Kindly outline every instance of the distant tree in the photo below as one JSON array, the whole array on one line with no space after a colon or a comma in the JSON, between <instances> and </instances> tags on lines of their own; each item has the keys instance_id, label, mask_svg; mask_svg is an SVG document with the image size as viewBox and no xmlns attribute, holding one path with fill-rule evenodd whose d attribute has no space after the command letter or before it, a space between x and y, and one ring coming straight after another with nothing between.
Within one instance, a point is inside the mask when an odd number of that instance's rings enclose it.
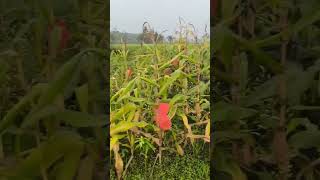
<instances>
[{"instance_id":1,"label":"distant tree","mask_svg":"<svg viewBox=\"0 0 320 180\"><path fill-rule=\"evenodd\" d=\"M154 34L154 38L153 36L155 42L156 41L157 41L159 35L156 31Z\"/></svg>"},{"instance_id":2,"label":"distant tree","mask_svg":"<svg viewBox=\"0 0 320 180\"><path fill-rule=\"evenodd\" d=\"M198 41L198 37L197 36L193 37L195 38L195 42L197 45Z\"/></svg>"},{"instance_id":3,"label":"distant tree","mask_svg":"<svg viewBox=\"0 0 320 180\"><path fill-rule=\"evenodd\" d=\"M116 36L114 32L112 32L110 33L110 37L111 43L112 43L116 41Z\"/></svg>"},{"instance_id":4,"label":"distant tree","mask_svg":"<svg viewBox=\"0 0 320 180\"><path fill-rule=\"evenodd\" d=\"M110 36L110 41L113 43L119 43L121 39L121 33L118 31L111 31Z\"/></svg>"},{"instance_id":5,"label":"distant tree","mask_svg":"<svg viewBox=\"0 0 320 180\"><path fill-rule=\"evenodd\" d=\"M157 41L158 42L163 42L164 40L164 36L162 34L158 34L156 31L155 38Z\"/></svg>"},{"instance_id":6,"label":"distant tree","mask_svg":"<svg viewBox=\"0 0 320 180\"><path fill-rule=\"evenodd\" d=\"M142 34L138 34L137 38L135 39L140 42L143 41L143 34L141 33Z\"/></svg>"},{"instance_id":7,"label":"distant tree","mask_svg":"<svg viewBox=\"0 0 320 180\"><path fill-rule=\"evenodd\" d=\"M167 38L167 40L170 42L168 43L172 43L174 39L172 35L169 35Z\"/></svg>"},{"instance_id":8,"label":"distant tree","mask_svg":"<svg viewBox=\"0 0 320 180\"><path fill-rule=\"evenodd\" d=\"M123 43L127 43L128 41L128 37L127 33L123 33L122 39Z\"/></svg>"},{"instance_id":9,"label":"distant tree","mask_svg":"<svg viewBox=\"0 0 320 180\"><path fill-rule=\"evenodd\" d=\"M126 51L126 49L127 49L128 37L127 33L123 33L123 35L121 39L121 43L123 43Z\"/></svg>"},{"instance_id":10,"label":"distant tree","mask_svg":"<svg viewBox=\"0 0 320 180\"><path fill-rule=\"evenodd\" d=\"M144 42L143 41L144 34L142 33L137 36L137 40L141 45L142 46Z\"/></svg>"}]
</instances>

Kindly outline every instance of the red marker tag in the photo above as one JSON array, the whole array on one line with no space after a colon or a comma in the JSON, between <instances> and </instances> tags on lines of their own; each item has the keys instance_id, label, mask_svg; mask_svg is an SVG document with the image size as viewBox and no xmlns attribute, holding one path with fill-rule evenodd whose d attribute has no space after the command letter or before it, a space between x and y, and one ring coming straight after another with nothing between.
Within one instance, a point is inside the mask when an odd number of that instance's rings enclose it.
<instances>
[{"instance_id":1,"label":"red marker tag","mask_svg":"<svg viewBox=\"0 0 320 180\"><path fill-rule=\"evenodd\" d=\"M169 104L167 103L160 103L157 110L156 111L156 115L155 119L157 124L161 130L166 131L164 130L169 130L171 127L171 122L168 115L167 115L169 111Z\"/></svg>"}]
</instances>

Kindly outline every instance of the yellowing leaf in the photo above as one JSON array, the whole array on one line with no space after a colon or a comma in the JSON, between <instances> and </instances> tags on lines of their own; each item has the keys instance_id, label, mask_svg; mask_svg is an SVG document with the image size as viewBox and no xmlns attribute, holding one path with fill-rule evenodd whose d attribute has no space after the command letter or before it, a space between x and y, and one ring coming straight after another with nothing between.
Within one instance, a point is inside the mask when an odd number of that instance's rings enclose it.
<instances>
[{"instance_id":1,"label":"yellowing leaf","mask_svg":"<svg viewBox=\"0 0 320 180\"><path fill-rule=\"evenodd\" d=\"M135 115L135 111L130 111L128 114L126 121L130 121L129 122L133 120Z\"/></svg>"},{"instance_id":2,"label":"yellowing leaf","mask_svg":"<svg viewBox=\"0 0 320 180\"><path fill-rule=\"evenodd\" d=\"M205 141L210 142L210 121L209 121L206 126L205 133L205 137L206 135Z\"/></svg>"},{"instance_id":3,"label":"yellowing leaf","mask_svg":"<svg viewBox=\"0 0 320 180\"><path fill-rule=\"evenodd\" d=\"M188 119L186 115L184 114L179 115L181 116L183 121L184 125L188 131L188 135L186 136L190 137L191 142L193 145L194 139L191 127L188 122Z\"/></svg>"},{"instance_id":4,"label":"yellowing leaf","mask_svg":"<svg viewBox=\"0 0 320 180\"><path fill-rule=\"evenodd\" d=\"M123 169L123 161L119 153L118 154L119 149L119 145L120 144L116 143L113 148L115 159L115 166L117 174L118 179L120 180L122 175Z\"/></svg>"},{"instance_id":5,"label":"yellowing leaf","mask_svg":"<svg viewBox=\"0 0 320 180\"><path fill-rule=\"evenodd\" d=\"M126 136L127 135L113 135L115 136L111 137L110 142L110 151L111 151L116 143L122 138Z\"/></svg>"},{"instance_id":6,"label":"yellowing leaf","mask_svg":"<svg viewBox=\"0 0 320 180\"><path fill-rule=\"evenodd\" d=\"M127 131L132 128L135 127L144 127L148 124L145 122L132 122L122 121L117 124L112 126L110 126L110 135L113 136L113 135L118 133Z\"/></svg>"},{"instance_id":7,"label":"yellowing leaf","mask_svg":"<svg viewBox=\"0 0 320 180\"><path fill-rule=\"evenodd\" d=\"M135 110L136 106L132 103L129 103L127 104L121 108L115 113L111 113L111 117L110 121L111 123L120 118L127 113L133 110Z\"/></svg>"},{"instance_id":8,"label":"yellowing leaf","mask_svg":"<svg viewBox=\"0 0 320 180\"><path fill-rule=\"evenodd\" d=\"M133 122L139 121L140 116L141 112L141 109L138 109L135 113L133 121L135 121Z\"/></svg>"},{"instance_id":9,"label":"yellowing leaf","mask_svg":"<svg viewBox=\"0 0 320 180\"><path fill-rule=\"evenodd\" d=\"M184 152L182 148L179 144L176 144L176 148L179 155L183 156L184 154Z\"/></svg>"}]
</instances>

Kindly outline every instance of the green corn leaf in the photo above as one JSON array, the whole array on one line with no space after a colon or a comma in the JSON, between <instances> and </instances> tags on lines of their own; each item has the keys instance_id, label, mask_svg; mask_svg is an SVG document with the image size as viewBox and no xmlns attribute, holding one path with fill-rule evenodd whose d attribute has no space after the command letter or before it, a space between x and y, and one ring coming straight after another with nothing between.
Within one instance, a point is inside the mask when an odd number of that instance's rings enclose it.
<instances>
[{"instance_id":1,"label":"green corn leaf","mask_svg":"<svg viewBox=\"0 0 320 180\"><path fill-rule=\"evenodd\" d=\"M110 135L112 136L116 134L121 132L125 132L132 128L137 127L144 127L148 124L147 123L142 121L138 122L132 122L124 121L120 121L119 123L113 126L110 126Z\"/></svg>"},{"instance_id":2,"label":"green corn leaf","mask_svg":"<svg viewBox=\"0 0 320 180\"><path fill-rule=\"evenodd\" d=\"M90 114L83 112L74 111L70 110L64 110L66 111L56 113L54 116L56 118L73 127L79 128L80 127L100 127L106 125L108 121L108 117L105 115L101 115L99 116Z\"/></svg>"},{"instance_id":3,"label":"green corn leaf","mask_svg":"<svg viewBox=\"0 0 320 180\"><path fill-rule=\"evenodd\" d=\"M213 137L213 143L218 144L222 142L227 142L231 140L235 140L242 139L240 138L244 135L239 132L232 130L218 130L220 131L215 131L214 133L215 135Z\"/></svg>"},{"instance_id":4,"label":"green corn leaf","mask_svg":"<svg viewBox=\"0 0 320 180\"><path fill-rule=\"evenodd\" d=\"M168 81L165 81L165 82L161 87L158 94L159 96L162 95L167 92L167 90L169 87L171 85L181 76L182 72L179 68L178 70L177 70L171 74L171 75Z\"/></svg>"},{"instance_id":5,"label":"green corn leaf","mask_svg":"<svg viewBox=\"0 0 320 180\"><path fill-rule=\"evenodd\" d=\"M61 164L57 173L56 179L63 180L69 180L74 178L76 174L82 153L83 153L83 145L78 145L75 149L74 147L72 152L69 152L64 155L64 160Z\"/></svg>"},{"instance_id":6,"label":"green corn leaf","mask_svg":"<svg viewBox=\"0 0 320 180\"><path fill-rule=\"evenodd\" d=\"M281 38L284 33L285 32L280 32L282 33L279 33L275 35L269 36L266 38L261 40L257 40L254 42L255 46L260 47L258 48L266 47L279 44L281 43Z\"/></svg>"},{"instance_id":7,"label":"green corn leaf","mask_svg":"<svg viewBox=\"0 0 320 180\"><path fill-rule=\"evenodd\" d=\"M76 134L70 132L62 131L54 135L47 141L43 143L37 148L31 151L30 155L25 159L18 164L14 169L7 170L12 173L12 177L8 178L11 180L26 179L24 178L34 179L42 173L40 168L47 169L52 165L58 160L66 155L67 155L82 148L83 144L80 140L80 137Z\"/></svg>"},{"instance_id":8,"label":"green corn leaf","mask_svg":"<svg viewBox=\"0 0 320 180\"><path fill-rule=\"evenodd\" d=\"M320 106L307 106L297 105L299 106L294 106L289 109L295 110L302 111L308 110L309 111L319 111L320 110Z\"/></svg>"},{"instance_id":9,"label":"green corn leaf","mask_svg":"<svg viewBox=\"0 0 320 180\"><path fill-rule=\"evenodd\" d=\"M22 128L26 128L31 126L33 125L40 120L43 119L50 117L55 118L62 121L67 124L74 127L99 127L107 124L107 116L98 116L89 114L85 112L80 112L76 111L68 110L61 111L57 106L49 105L34 113L28 115L25 119L21 126Z\"/></svg>"},{"instance_id":10,"label":"green corn leaf","mask_svg":"<svg viewBox=\"0 0 320 180\"><path fill-rule=\"evenodd\" d=\"M78 69L79 69L79 56L82 54L80 53L76 55L72 58L72 59L66 62L58 71L54 79L49 85L47 89L45 91L40 97L38 107L42 107L53 102L57 96L63 92L76 74Z\"/></svg>"},{"instance_id":11,"label":"green corn leaf","mask_svg":"<svg viewBox=\"0 0 320 180\"><path fill-rule=\"evenodd\" d=\"M200 94L205 94L205 91L209 88L210 82L205 83L201 81L199 84L199 85L196 86L188 91L188 95L191 96L195 96L193 95L198 94L198 86L200 90Z\"/></svg>"},{"instance_id":12,"label":"green corn leaf","mask_svg":"<svg viewBox=\"0 0 320 180\"><path fill-rule=\"evenodd\" d=\"M162 70L171 65L171 64L174 60L178 58L182 55L183 55L184 52L183 51L179 53L175 56L169 61L165 63L161 66L160 65L159 70Z\"/></svg>"},{"instance_id":13,"label":"green corn leaf","mask_svg":"<svg viewBox=\"0 0 320 180\"><path fill-rule=\"evenodd\" d=\"M306 118L295 118L291 119L288 123L287 128L287 134L291 133L292 132L300 125L302 125L306 127L308 126L309 127L312 125L308 119Z\"/></svg>"},{"instance_id":14,"label":"green corn leaf","mask_svg":"<svg viewBox=\"0 0 320 180\"><path fill-rule=\"evenodd\" d=\"M170 108L171 107L169 112L168 115L171 120L176 114L178 107L177 105L171 106L170 104Z\"/></svg>"},{"instance_id":15,"label":"green corn leaf","mask_svg":"<svg viewBox=\"0 0 320 180\"><path fill-rule=\"evenodd\" d=\"M75 90L76 97L81 110L81 111L86 112L88 112L89 95L88 90L88 84L85 84Z\"/></svg>"},{"instance_id":16,"label":"green corn leaf","mask_svg":"<svg viewBox=\"0 0 320 180\"><path fill-rule=\"evenodd\" d=\"M119 110L112 115L111 114L111 119L110 121L112 122L120 118L127 113L131 111L134 111L136 109L136 105L132 103L129 103L127 104L119 109Z\"/></svg>"},{"instance_id":17,"label":"green corn leaf","mask_svg":"<svg viewBox=\"0 0 320 180\"><path fill-rule=\"evenodd\" d=\"M320 147L320 132L318 131L313 131L305 130L307 131L302 131L297 133L293 135L289 138L288 143L293 147L297 149L304 148L302 149L306 149L314 147Z\"/></svg>"},{"instance_id":18,"label":"green corn leaf","mask_svg":"<svg viewBox=\"0 0 320 180\"><path fill-rule=\"evenodd\" d=\"M130 98L131 97L129 93L128 94L120 96L115 103L117 104L126 99Z\"/></svg>"},{"instance_id":19,"label":"green corn leaf","mask_svg":"<svg viewBox=\"0 0 320 180\"><path fill-rule=\"evenodd\" d=\"M238 0L223 0L225 1L221 1L222 5L222 15L223 19L226 19L224 20L231 18L233 15L235 8L238 3Z\"/></svg>"},{"instance_id":20,"label":"green corn leaf","mask_svg":"<svg viewBox=\"0 0 320 180\"><path fill-rule=\"evenodd\" d=\"M251 42L248 41L237 35L233 34L233 37L246 49L251 52L254 57L254 59L257 63L262 65L268 68L272 71L277 74L280 73L282 73L284 68L281 65L279 60L276 60L266 53L257 47Z\"/></svg>"},{"instance_id":21,"label":"green corn leaf","mask_svg":"<svg viewBox=\"0 0 320 180\"><path fill-rule=\"evenodd\" d=\"M186 96L181 94L178 94L176 95L171 99L169 103L170 107L171 107L175 104L180 101L184 101L187 97Z\"/></svg>"},{"instance_id":22,"label":"green corn leaf","mask_svg":"<svg viewBox=\"0 0 320 180\"><path fill-rule=\"evenodd\" d=\"M136 83L136 78L135 78L133 79L127 84L125 88L123 88L117 92L114 96L111 97L110 102L114 102L117 96L119 96L120 99L121 97L126 95L132 91L133 91L134 88Z\"/></svg>"},{"instance_id":23,"label":"green corn leaf","mask_svg":"<svg viewBox=\"0 0 320 180\"><path fill-rule=\"evenodd\" d=\"M140 98L129 96L128 99L133 102L142 103L140 102L144 102L147 100L144 98Z\"/></svg>"},{"instance_id":24,"label":"green corn leaf","mask_svg":"<svg viewBox=\"0 0 320 180\"><path fill-rule=\"evenodd\" d=\"M213 110L214 117L216 122L221 121L232 121L244 119L255 115L257 114L257 111L253 109L240 107L232 104L230 104L223 102L219 102L215 104Z\"/></svg>"},{"instance_id":25,"label":"green corn leaf","mask_svg":"<svg viewBox=\"0 0 320 180\"><path fill-rule=\"evenodd\" d=\"M227 173L232 176L232 180L247 180L247 177L245 173L241 170L240 166L229 157L223 150L218 149L214 151L214 157L216 157L216 168L219 172L220 171Z\"/></svg>"},{"instance_id":26,"label":"green corn leaf","mask_svg":"<svg viewBox=\"0 0 320 180\"><path fill-rule=\"evenodd\" d=\"M312 12L314 13L308 14L304 16L295 24L294 23L293 29L294 33L297 33L302 30L306 27L314 23L319 20L320 20L320 11L316 10L317 11Z\"/></svg>"},{"instance_id":27,"label":"green corn leaf","mask_svg":"<svg viewBox=\"0 0 320 180\"><path fill-rule=\"evenodd\" d=\"M144 77L140 77L142 80L152 85L159 87L159 85L154 81L150 79Z\"/></svg>"},{"instance_id":28,"label":"green corn leaf","mask_svg":"<svg viewBox=\"0 0 320 180\"><path fill-rule=\"evenodd\" d=\"M215 36L213 37L214 45L214 50L218 52L221 56L220 60L221 60L227 71L229 71L231 66L232 58L234 54L234 51L236 47L236 42L233 36L232 37L232 32L227 28L221 25L214 28L214 32Z\"/></svg>"},{"instance_id":29,"label":"green corn leaf","mask_svg":"<svg viewBox=\"0 0 320 180\"><path fill-rule=\"evenodd\" d=\"M32 126L38 122L40 120L46 118L55 114L59 112L60 110L57 106L51 105L47 105L38 110L32 112L28 114L24 120L21 125L21 128L26 128Z\"/></svg>"},{"instance_id":30,"label":"green corn leaf","mask_svg":"<svg viewBox=\"0 0 320 180\"><path fill-rule=\"evenodd\" d=\"M6 129L13 123L19 114L19 112L29 104L35 97L36 96L40 94L45 87L47 85L41 84L37 84L39 85L34 86L30 92L25 96L15 105L9 111L0 122L0 134L3 134Z\"/></svg>"},{"instance_id":31,"label":"green corn leaf","mask_svg":"<svg viewBox=\"0 0 320 180\"><path fill-rule=\"evenodd\" d=\"M241 98L241 104L247 107L260 103L261 100L271 97L276 94L277 86L277 78L272 78L256 88L256 89L249 93L249 95L245 97Z\"/></svg>"},{"instance_id":32,"label":"green corn leaf","mask_svg":"<svg viewBox=\"0 0 320 180\"><path fill-rule=\"evenodd\" d=\"M288 78L287 82L287 86L288 92L287 90L289 103L291 105L296 105L300 104L300 101L301 97L308 89L312 87L313 83L314 76L319 72L320 68L320 61L317 61L317 62L306 70L304 72L300 67L300 69L292 67L288 70L287 74ZM291 89L295 89L292 92Z\"/></svg>"}]
</instances>

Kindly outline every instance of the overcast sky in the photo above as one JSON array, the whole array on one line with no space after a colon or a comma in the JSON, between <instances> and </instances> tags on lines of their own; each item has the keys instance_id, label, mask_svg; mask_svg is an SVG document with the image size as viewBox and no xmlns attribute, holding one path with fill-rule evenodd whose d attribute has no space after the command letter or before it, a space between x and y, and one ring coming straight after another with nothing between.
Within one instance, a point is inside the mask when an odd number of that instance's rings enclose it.
<instances>
[{"instance_id":1,"label":"overcast sky","mask_svg":"<svg viewBox=\"0 0 320 180\"><path fill-rule=\"evenodd\" d=\"M189 23L194 24L199 34L204 34L205 25L208 25L209 29L210 15L210 0L110 0L110 11L111 24L110 26L111 30L115 28L120 31L128 32L133 33L141 33L142 29L142 24L147 20L153 28L158 32L168 30L168 33L164 34L173 34L176 28L179 21L179 16ZM208 32L210 32L208 28Z\"/></svg>"}]
</instances>

